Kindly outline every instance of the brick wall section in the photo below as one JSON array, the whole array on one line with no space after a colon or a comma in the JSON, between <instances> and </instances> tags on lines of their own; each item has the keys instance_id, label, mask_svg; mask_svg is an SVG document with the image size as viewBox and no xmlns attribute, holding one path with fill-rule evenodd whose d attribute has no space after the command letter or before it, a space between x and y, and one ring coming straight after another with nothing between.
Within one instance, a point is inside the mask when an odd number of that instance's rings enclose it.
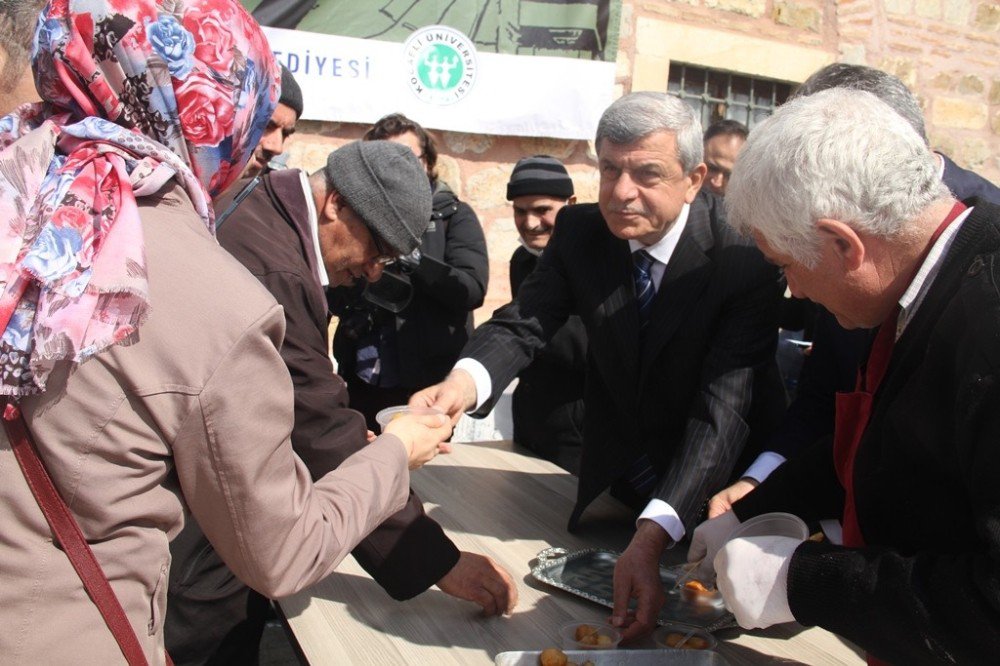
<instances>
[{"instance_id":1,"label":"brick wall section","mask_svg":"<svg viewBox=\"0 0 1000 666\"><path fill-rule=\"evenodd\" d=\"M921 100L932 145L996 183L1000 183L1000 17L1000 1L985 0L624 0L617 72L616 95L636 89L663 89L671 59L699 64L699 57L712 59L704 64L755 75L800 80L820 64L837 60L871 65L899 75ZM476 314L477 322L484 321L493 310L509 300L508 259L519 242L508 203L504 197L507 177L515 161L526 154L548 153L565 160L582 201L595 201L597 193L596 160L590 142L489 136L439 132L441 156L439 167L443 179L477 211L484 226L491 258L491 281L486 303ZM360 136L366 128L352 124L303 122L290 144L291 165L313 170L323 165L330 150ZM745 47L753 58L729 56L727 52L706 55L684 45L683 53L648 53L639 48L644 33L662 28L682 37L686 31L714 31L720 41ZM558 113L558 100L553 100L553 113Z\"/></svg>"}]
</instances>

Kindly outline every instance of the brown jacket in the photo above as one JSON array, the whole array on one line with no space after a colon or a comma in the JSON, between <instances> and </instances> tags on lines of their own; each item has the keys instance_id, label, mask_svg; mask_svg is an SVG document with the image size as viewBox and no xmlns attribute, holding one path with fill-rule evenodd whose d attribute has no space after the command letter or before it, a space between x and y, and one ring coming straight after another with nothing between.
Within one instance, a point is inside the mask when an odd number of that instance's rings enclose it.
<instances>
[{"instance_id":1,"label":"brown jacket","mask_svg":"<svg viewBox=\"0 0 1000 666\"><path fill-rule=\"evenodd\" d=\"M56 485L82 528L154 665L164 662L162 624L169 565L168 541L180 531L189 508L227 564L244 581L268 596L288 595L328 575L361 538L406 503L409 479L404 448L395 436L382 436L314 484L288 441L293 421L292 383L277 349L283 336L284 316L272 297L208 235L182 190L169 186L157 196L141 199L152 309L135 345L114 347L70 371L55 372L45 394L22 401L26 420ZM122 655L63 553L52 544L51 533L27 487L4 435L0 435L0 654L5 664L121 663Z\"/></svg>"}]
</instances>

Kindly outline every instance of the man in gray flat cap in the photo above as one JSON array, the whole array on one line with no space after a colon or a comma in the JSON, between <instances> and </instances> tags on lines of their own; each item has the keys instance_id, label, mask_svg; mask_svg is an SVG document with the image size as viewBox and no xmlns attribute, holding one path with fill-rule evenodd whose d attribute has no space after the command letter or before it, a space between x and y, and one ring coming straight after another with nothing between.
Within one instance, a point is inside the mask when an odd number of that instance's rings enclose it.
<instances>
[{"instance_id":1,"label":"man in gray flat cap","mask_svg":"<svg viewBox=\"0 0 1000 666\"><path fill-rule=\"evenodd\" d=\"M334 373L328 354L328 319L324 285L341 286L359 279L377 281L388 262L415 249L431 217L431 190L423 167L408 147L386 141L350 142L329 155L326 167L309 176L294 168L267 173L218 229L218 242L255 275L285 309L287 329L281 352L294 381L295 421L292 433L293 447L315 477L320 477L367 443L365 421L361 414L349 409L346 383ZM166 630L167 649L177 664L255 663L269 602L241 584L216 558L200 559L208 544L196 526L189 526L171 545L173 562ZM477 603L486 615L511 612L517 600L516 587L508 573L486 556L459 551L434 520L425 514L420 499L412 493L407 506L376 529L352 552L356 559L394 599L410 599L435 584L447 594ZM230 207L231 193L216 202L218 211Z\"/></svg>"}]
</instances>

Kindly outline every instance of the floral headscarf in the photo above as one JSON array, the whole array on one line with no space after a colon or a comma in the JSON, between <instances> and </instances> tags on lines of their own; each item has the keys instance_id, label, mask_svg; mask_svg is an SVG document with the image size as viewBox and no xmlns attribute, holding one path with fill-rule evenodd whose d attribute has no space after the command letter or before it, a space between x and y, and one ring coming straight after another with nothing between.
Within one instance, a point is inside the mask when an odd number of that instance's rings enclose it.
<instances>
[{"instance_id":1,"label":"floral headscarf","mask_svg":"<svg viewBox=\"0 0 1000 666\"><path fill-rule=\"evenodd\" d=\"M132 342L149 309L145 254L136 198L155 193L173 177L184 187L209 230L215 229L210 199L236 179L252 153L277 102L279 73L264 35L237 0L51 0L41 14L35 37L33 68L42 103L24 106L0 120L0 335L0 394L21 395L43 391L52 365L61 360L81 362L114 344Z\"/></svg>"}]
</instances>

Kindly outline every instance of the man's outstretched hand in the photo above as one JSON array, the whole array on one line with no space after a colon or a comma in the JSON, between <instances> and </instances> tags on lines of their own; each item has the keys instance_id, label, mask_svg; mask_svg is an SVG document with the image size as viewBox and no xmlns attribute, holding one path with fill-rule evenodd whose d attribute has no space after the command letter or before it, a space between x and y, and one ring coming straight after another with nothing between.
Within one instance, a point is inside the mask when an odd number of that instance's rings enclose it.
<instances>
[{"instance_id":1,"label":"man's outstretched hand","mask_svg":"<svg viewBox=\"0 0 1000 666\"><path fill-rule=\"evenodd\" d=\"M622 641L626 643L643 637L655 628L659 613L666 600L659 571L660 558L670 542L670 536L657 524L648 520L642 520L631 542L616 564L613 579L613 606L611 624L622 630ZM627 609L631 599L637 600L634 612Z\"/></svg>"},{"instance_id":2,"label":"man's outstretched hand","mask_svg":"<svg viewBox=\"0 0 1000 666\"><path fill-rule=\"evenodd\" d=\"M462 551L458 563L436 584L442 591L454 597L477 603L483 609L484 616L489 616L512 613L518 601L518 591L510 574L490 558L479 554Z\"/></svg>"}]
</instances>

